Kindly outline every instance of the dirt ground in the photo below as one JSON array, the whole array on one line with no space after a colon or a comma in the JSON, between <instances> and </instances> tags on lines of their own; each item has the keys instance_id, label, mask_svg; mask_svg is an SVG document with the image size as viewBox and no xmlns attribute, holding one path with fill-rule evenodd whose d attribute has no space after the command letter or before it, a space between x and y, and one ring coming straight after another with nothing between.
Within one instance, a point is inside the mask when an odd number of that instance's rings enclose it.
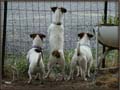
<instances>
[{"instance_id":1,"label":"dirt ground","mask_svg":"<svg viewBox=\"0 0 120 90\"><path fill-rule=\"evenodd\" d=\"M96 79L94 80L87 79L89 80L87 81L81 81L80 78L76 78L75 80L67 81L56 81L48 80L43 82L45 83L40 83L40 81L36 80L34 80L31 84L27 84L26 81L27 80L22 80L14 82L15 83L7 84L3 83L1 86L1 90L118 90L118 75L117 73L113 74L109 73L105 74L106 73L102 74L104 73L97 75Z\"/></svg>"}]
</instances>

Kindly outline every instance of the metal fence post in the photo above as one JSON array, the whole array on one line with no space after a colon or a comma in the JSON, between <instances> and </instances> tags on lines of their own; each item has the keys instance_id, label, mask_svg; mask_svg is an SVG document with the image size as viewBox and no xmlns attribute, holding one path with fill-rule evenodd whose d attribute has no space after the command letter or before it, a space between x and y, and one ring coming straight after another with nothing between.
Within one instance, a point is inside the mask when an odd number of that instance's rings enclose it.
<instances>
[{"instance_id":1,"label":"metal fence post","mask_svg":"<svg viewBox=\"0 0 120 90\"><path fill-rule=\"evenodd\" d=\"M104 24L107 24L107 11L108 5L108 1L107 0L105 1L104 10Z\"/></svg>"},{"instance_id":2,"label":"metal fence post","mask_svg":"<svg viewBox=\"0 0 120 90\"><path fill-rule=\"evenodd\" d=\"M3 28L3 34L2 38L3 36L2 45L2 79L4 76L4 62L5 56L5 52L6 38L6 34L7 20L7 1L4 1L4 15Z\"/></svg>"},{"instance_id":3,"label":"metal fence post","mask_svg":"<svg viewBox=\"0 0 120 90\"><path fill-rule=\"evenodd\" d=\"M108 1L107 0L105 1L104 10L104 24L107 24L107 11L108 5ZM105 57L102 61L102 68L105 68ZM103 46L103 54L105 52L106 48L107 47Z\"/></svg>"},{"instance_id":4,"label":"metal fence post","mask_svg":"<svg viewBox=\"0 0 120 90\"><path fill-rule=\"evenodd\" d=\"M1 87L2 81L2 23L1 18L2 16L1 11L2 13L1 9L2 7L1 4L2 5L0 1L0 87ZM0 89L1 89L2 88L0 88Z\"/></svg>"},{"instance_id":5,"label":"metal fence post","mask_svg":"<svg viewBox=\"0 0 120 90\"><path fill-rule=\"evenodd\" d=\"M118 31L118 65L119 69L118 76L118 85L119 87L118 88L120 89L120 76L119 78L120 74L120 24L119 22ZM120 21L120 1L118 1L118 15Z\"/></svg>"}]
</instances>

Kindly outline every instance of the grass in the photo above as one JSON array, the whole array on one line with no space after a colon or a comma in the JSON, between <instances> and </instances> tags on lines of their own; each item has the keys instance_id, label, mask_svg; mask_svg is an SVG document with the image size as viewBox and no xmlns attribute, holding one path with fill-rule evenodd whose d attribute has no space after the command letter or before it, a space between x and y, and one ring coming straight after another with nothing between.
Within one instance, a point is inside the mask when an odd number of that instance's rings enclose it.
<instances>
[{"instance_id":1,"label":"grass","mask_svg":"<svg viewBox=\"0 0 120 90\"><path fill-rule=\"evenodd\" d=\"M9 78L11 78L12 74L12 69L11 67L13 66L17 69L20 74L20 77L27 77L28 63L26 59L26 54L18 55L9 54L5 55L7 56L5 60L4 70L5 72L5 76ZM117 64L117 58L118 56L117 51L113 51L109 53L106 57L106 66L109 67L116 66ZM74 51L73 49L69 50L65 50L64 55L65 53L65 72L68 76L70 69L69 71L70 67L70 64ZM44 61L46 68L47 71L47 65L49 57L49 52L45 51L44 54ZM55 67L53 70L54 73L59 73L61 70L60 69ZM94 72L95 68L95 59L94 60L94 64L91 69L91 72ZM95 58L95 49L91 50L93 51L93 57Z\"/></svg>"}]
</instances>

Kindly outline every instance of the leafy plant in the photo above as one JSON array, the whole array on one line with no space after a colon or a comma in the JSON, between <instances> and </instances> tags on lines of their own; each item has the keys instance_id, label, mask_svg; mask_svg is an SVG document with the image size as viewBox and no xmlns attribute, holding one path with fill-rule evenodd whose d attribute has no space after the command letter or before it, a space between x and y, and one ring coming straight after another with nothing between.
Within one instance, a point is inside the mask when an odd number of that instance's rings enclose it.
<instances>
[{"instance_id":1,"label":"leafy plant","mask_svg":"<svg viewBox=\"0 0 120 90\"><path fill-rule=\"evenodd\" d=\"M115 16L115 17L109 15L108 17L107 24L110 25L119 25L120 22L119 17ZM105 24L104 21L105 23L104 17L103 15L101 19L101 24Z\"/></svg>"},{"instance_id":2,"label":"leafy plant","mask_svg":"<svg viewBox=\"0 0 120 90\"><path fill-rule=\"evenodd\" d=\"M65 67L65 71L68 75L69 74L70 68L70 64L72 57L74 53L74 49L70 49L72 50L67 50L64 52L65 56L65 65L66 63Z\"/></svg>"},{"instance_id":3,"label":"leafy plant","mask_svg":"<svg viewBox=\"0 0 120 90\"><path fill-rule=\"evenodd\" d=\"M12 72L15 70L13 69L17 70L20 75L20 77L25 76L27 75L28 65L28 63L26 59L25 55L19 55L21 56L16 55L18 56L14 55L10 54L10 56L9 54L5 61L4 70L6 77L12 78Z\"/></svg>"},{"instance_id":4,"label":"leafy plant","mask_svg":"<svg viewBox=\"0 0 120 90\"><path fill-rule=\"evenodd\" d=\"M113 17L112 16L108 16L108 24L113 24Z\"/></svg>"},{"instance_id":5,"label":"leafy plant","mask_svg":"<svg viewBox=\"0 0 120 90\"><path fill-rule=\"evenodd\" d=\"M119 17L114 17L114 23L115 25L119 25L120 23Z\"/></svg>"}]
</instances>

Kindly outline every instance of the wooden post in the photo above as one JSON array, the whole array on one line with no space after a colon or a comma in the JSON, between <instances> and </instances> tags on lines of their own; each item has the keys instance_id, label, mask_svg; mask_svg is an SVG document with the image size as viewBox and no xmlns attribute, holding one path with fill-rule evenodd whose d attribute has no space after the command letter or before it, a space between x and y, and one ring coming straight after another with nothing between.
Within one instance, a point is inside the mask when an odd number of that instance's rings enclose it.
<instances>
[{"instance_id":1,"label":"wooden post","mask_svg":"<svg viewBox=\"0 0 120 90\"><path fill-rule=\"evenodd\" d=\"M3 33L2 38L3 36L2 45L2 79L4 76L4 64L5 52L6 38L6 34L7 20L7 1L4 1L4 16L3 29Z\"/></svg>"}]
</instances>

